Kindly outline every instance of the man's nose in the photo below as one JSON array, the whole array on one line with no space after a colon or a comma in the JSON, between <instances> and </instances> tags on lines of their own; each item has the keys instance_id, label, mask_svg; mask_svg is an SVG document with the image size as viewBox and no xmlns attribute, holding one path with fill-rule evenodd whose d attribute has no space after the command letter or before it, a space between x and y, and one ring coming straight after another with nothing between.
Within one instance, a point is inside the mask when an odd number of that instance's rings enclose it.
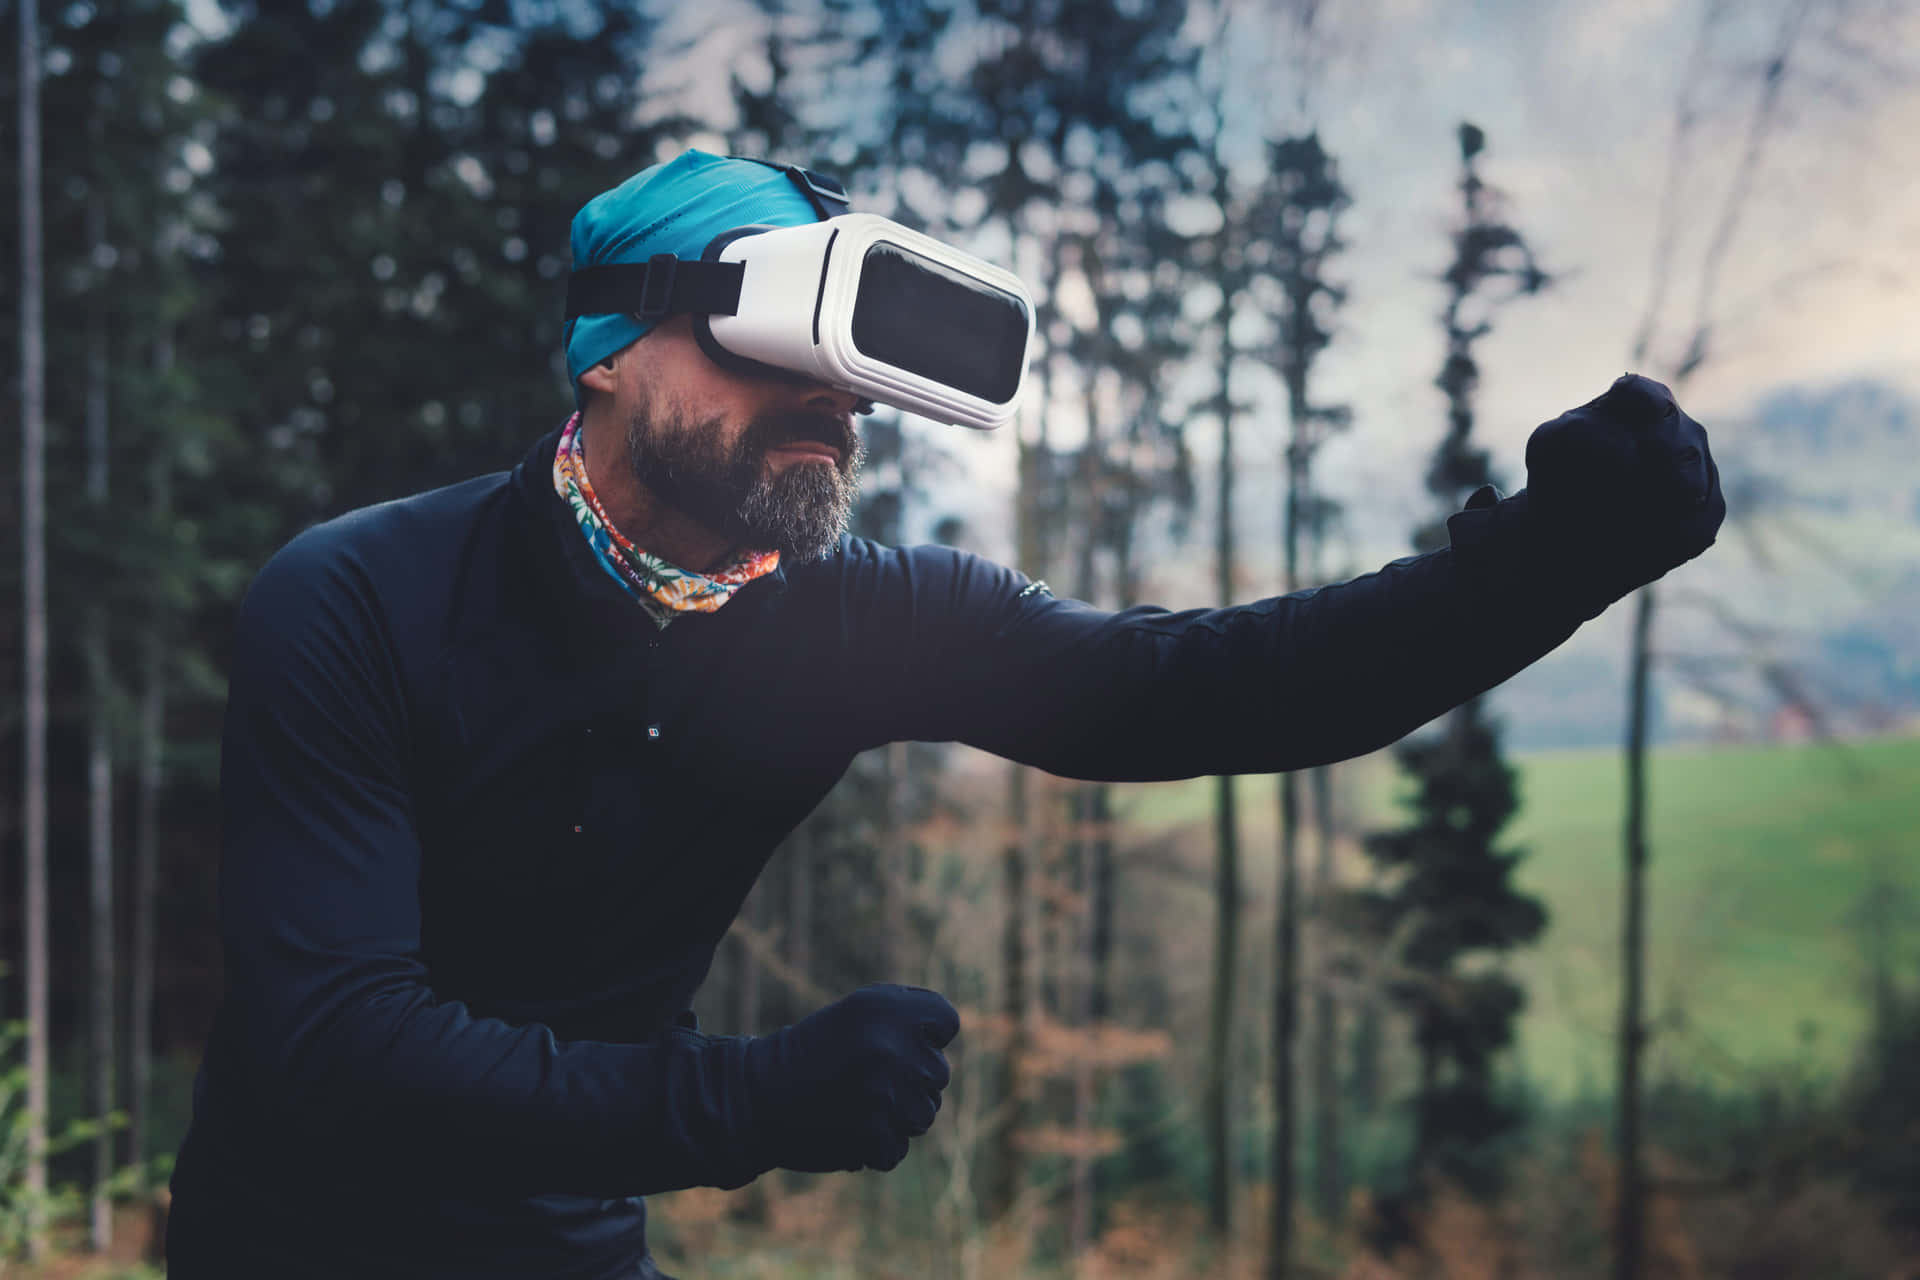
<instances>
[{"instance_id":1,"label":"man's nose","mask_svg":"<svg viewBox=\"0 0 1920 1280\"><path fill-rule=\"evenodd\" d=\"M851 416L861 399L855 393L834 388L818 382L810 382L805 391L805 407L811 410L822 410L844 416Z\"/></svg>"}]
</instances>

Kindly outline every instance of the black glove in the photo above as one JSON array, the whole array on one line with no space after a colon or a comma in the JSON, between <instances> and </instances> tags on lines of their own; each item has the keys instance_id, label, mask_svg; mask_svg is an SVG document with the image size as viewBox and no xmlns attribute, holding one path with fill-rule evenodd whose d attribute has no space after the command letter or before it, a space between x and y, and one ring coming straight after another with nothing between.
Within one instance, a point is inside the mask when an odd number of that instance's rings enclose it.
<instances>
[{"instance_id":1,"label":"black glove","mask_svg":"<svg viewBox=\"0 0 1920 1280\"><path fill-rule=\"evenodd\" d=\"M1527 489L1493 505L1469 499L1468 510L1449 518L1451 540L1469 568L1493 576L1493 565L1517 569L1532 579L1525 587L1590 619L1621 598L1711 547L1727 510L1705 430L1679 408L1666 385L1628 373L1597 398L1536 428L1527 444Z\"/></svg>"},{"instance_id":2,"label":"black glove","mask_svg":"<svg viewBox=\"0 0 1920 1280\"><path fill-rule=\"evenodd\" d=\"M867 986L770 1035L748 1042L746 1073L756 1135L775 1166L805 1172L891 1170L905 1158L909 1139L930 1129L951 1073L942 1050L959 1032L959 1014L944 996L923 988L884 984Z\"/></svg>"}]
</instances>

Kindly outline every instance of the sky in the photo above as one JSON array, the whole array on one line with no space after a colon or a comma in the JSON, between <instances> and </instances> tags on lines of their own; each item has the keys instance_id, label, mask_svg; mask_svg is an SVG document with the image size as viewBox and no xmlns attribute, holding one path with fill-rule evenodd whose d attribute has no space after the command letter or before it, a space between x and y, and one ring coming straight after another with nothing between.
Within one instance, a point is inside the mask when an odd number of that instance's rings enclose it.
<instances>
[{"instance_id":1,"label":"sky","mask_svg":"<svg viewBox=\"0 0 1920 1280\"><path fill-rule=\"evenodd\" d=\"M1714 297L1715 354L1682 389L1681 404L1707 427L1718 457L1739 454L1739 418L1777 387L1879 377L1920 398L1920 171L1910 139L1920 135L1920 57L1910 57L1906 82L1889 83L1860 57L1835 53L1835 30L1872 52L1920 47L1920 6L1906 0L1751 0L1724 4L1704 62L1691 62L1704 4L1635 0L1322 0L1308 47L1285 12L1299 0L1228 0L1225 44L1235 52L1232 132L1247 142L1300 124L1301 48L1315 49L1318 70L1307 83L1308 110L1354 198L1343 229L1350 248L1335 270L1350 292L1338 336L1316 370L1315 397L1354 406L1354 427L1320 454L1319 482L1348 503L1352 560L1366 568L1406 552L1407 514L1429 505L1419 479L1444 421L1444 401L1431 380L1441 361L1440 283L1457 205L1457 123L1469 119L1488 135L1481 175L1507 195L1507 214L1558 280L1550 293L1502 308L1477 352L1483 373L1477 429L1509 491L1523 482L1525 437L1538 424L1601 393L1624 368L1647 295L1678 97L1689 65L1701 118L1677 189L1682 216L1664 322L1640 371L1667 380L1695 315L1705 244L1720 219L1757 93L1757 71L1792 12L1802 12L1777 115ZM1007 433L946 441L965 465L971 492L941 496L973 517L990 554L1010 556L1004 506L1012 485L1014 441ZM719 4L677 11L681 33L698 38L694 56L753 74L745 29ZM1270 401L1241 429L1236 467L1251 479L1270 471L1285 413ZM1244 542L1267 543L1278 514L1249 511ZM1077 429L1071 414L1052 416L1051 439L1070 446ZM1203 466L1215 455L1217 433L1198 429L1192 440ZM723 89L727 75L691 75L679 66L674 81Z\"/></svg>"}]
</instances>

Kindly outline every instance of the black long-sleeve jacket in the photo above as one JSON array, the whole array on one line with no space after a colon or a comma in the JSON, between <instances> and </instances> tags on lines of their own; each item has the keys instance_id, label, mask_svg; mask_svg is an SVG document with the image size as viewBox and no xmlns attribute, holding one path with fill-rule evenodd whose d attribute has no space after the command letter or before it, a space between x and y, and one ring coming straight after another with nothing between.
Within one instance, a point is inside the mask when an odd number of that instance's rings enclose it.
<instances>
[{"instance_id":1,"label":"black long-sleeve jacket","mask_svg":"<svg viewBox=\"0 0 1920 1280\"><path fill-rule=\"evenodd\" d=\"M1052 594L1018 574L956 550L843 540L833 555L755 580L722 609L657 629L597 564L550 480L556 431L514 470L345 515L298 536L261 571L240 610L224 745L221 907L228 980L174 1177L178 1276L644 1277L644 1194L699 1185L740 1186L770 1167L742 1086L743 1040L702 1035L684 1014L730 921L777 843L828 792L857 752L893 740L961 741L1063 775L1124 781L1295 769L1373 751L1516 672L1566 639L1584 614L1522 578L1513 546L1456 516L1455 544L1350 582L1228 609L1108 613Z\"/></svg>"}]
</instances>

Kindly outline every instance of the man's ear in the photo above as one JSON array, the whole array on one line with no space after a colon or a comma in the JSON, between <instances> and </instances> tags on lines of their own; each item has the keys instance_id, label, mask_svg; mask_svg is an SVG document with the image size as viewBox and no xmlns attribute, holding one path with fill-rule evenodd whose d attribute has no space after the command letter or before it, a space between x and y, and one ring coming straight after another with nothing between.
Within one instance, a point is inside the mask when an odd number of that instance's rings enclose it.
<instances>
[{"instance_id":1,"label":"man's ear","mask_svg":"<svg viewBox=\"0 0 1920 1280\"><path fill-rule=\"evenodd\" d=\"M581 386L589 390L611 394L615 388L615 371L618 352L590 366L581 373L578 381Z\"/></svg>"}]
</instances>

